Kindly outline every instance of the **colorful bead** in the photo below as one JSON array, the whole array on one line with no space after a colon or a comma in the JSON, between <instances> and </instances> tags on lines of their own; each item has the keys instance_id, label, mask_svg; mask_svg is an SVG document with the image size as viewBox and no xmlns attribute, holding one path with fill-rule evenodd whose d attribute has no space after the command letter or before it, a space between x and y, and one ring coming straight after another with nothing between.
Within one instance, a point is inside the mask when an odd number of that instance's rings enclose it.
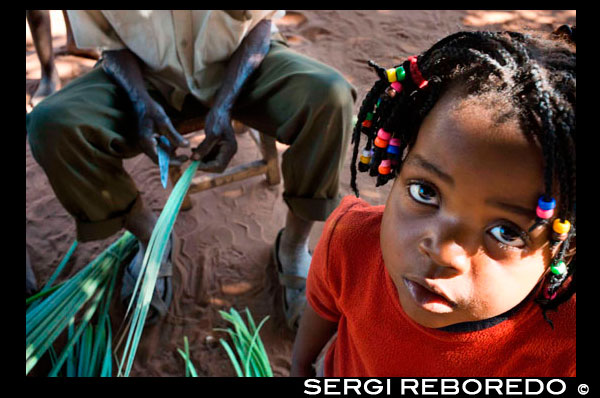
<instances>
[{"instance_id":1,"label":"colorful bead","mask_svg":"<svg viewBox=\"0 0 600 398\"><path fill-rule=\"evenodd\" d=\"M364 121L363 121L362 125L363 127L367 127L368 128L372 126L372 121L370 120L366 120Z\"/></svg>"},{"instance_id":2,"label":"colorful bead","mask_svg":"<svg viewBox=\"0 0 600 398\"><path fill-rule=\"evenodd\" d=\"M389 82L392 83L397 81L396 70L392 68L391 69L387 69L386 71L388 79Z\"/></svg>"},{"instance_id":3,"label":"colorful bead","mask_svg":"<svg viewBox=\"0 0 600 398\"><path fill-rule=\"evenodd\" d=\"M397 81L401 81L405 79L406 74L404 69L401 65L400 67L396 68L396 77Z\"/></svg>"},{"instance_id":4,"label":"colorful bead","mask_svg":"<svg viewBox=\"0 0 600 398\"><path fill-rule=\"evenodd\" d=\"M391 133L387 132L382 128L380 128L377 135L380 139L387 141L390 140L391 136Z\"/></svg>"},{"instance_id":5,"label":"colorful bead","mask_svg":"<svg viewBox=\"0 0 600 398\"><path fill-rule=\"evenodd\" d=\"M386 175L390 173L391 169L391 161L388 159L384 159L386 160L382 160L378 168L379 173L383 175Z\"/></svg>"},{"instance_id":6,"label":"colorful bead","mask_svg":"<svg viewBox=\"0 0 600 398\"><path fill-rule=\"evenodd\" d=\"M365 164L369 164L371 159L371 151L369 150L364 149L360 158L360 162Z\"/></svg>"},{"instance_id":7,"label":"colorful bead","mask_svg":"<svg viewBox=\"0 0 600 398\"><path fill-rule=\"evenodd\" d=\"M399 147L401 143L401 140L398 138L392 138L389 143L390 145L397 146Z\"/></svg>"},{"instance_id":8,"label":"colorful bead","mask_svg":"<svg viewBox=\"0 0 600 398\"><path fill-rule=\"evenodd\" d=\"M570 222L566 219L564 223L560 222L560 218L558 218L554 220L553 225L553 231L560 235L567 234L569 231L571 227Z\"/></svg>"},{"instance_id":9,"label":"colorful bead","mask_svg":"<svg viewBox=\"0 0 600 398\"><path fill-rule=\"evenodd\" d=\"M428 81L424 79L421 73L418 68L417 61L417 57L415 56L411 56L407 58L410 62L410 70L413 80L417 86L421 89L425 88L428 84Z\"/></svg>"},{"instance_id":10,"label":"colorful bead","mask_svg":"<svg viewBox=\"0 0 600 398\"><path fill-rule=\"evenodd\" d=\"M400 151L399 147L395 145L391 145L391 141L387 151L388 153L396 155L400 153Z\"/></svg>"},{"instance_id":11,"label":"colorful bead","mask_svg":"<svg viewBox=\"0 0 600 398\"><path fill-rule=\"evenodd\" d=\"M391 84L391 88L393 88L397 93L401 93L402 89L402 84L396 81Z\"/></svg>"},{"instance_id":12,"label":"colorful bead","mask_svg":"<svg viewBox=\"0 0 600 398\"><path fill-rule=\"evenodd\" d=\"M549 219L553 216L554 212L554 209L547 210L543 210L539 208L541 207L537 207L536 210L536 214L539 218L544 219Z\"/></svg>"},{"instance_id":13,"label":"colorful bead","mask_svg":"<svg viewBox=\"0 0 600 398\"><path fill-rule=\"evenodd\" d=\"M376 137L374 141L374 145L380 148L386 148L388 145L388 141L382 139L378 137Z\"/></svg>"},{"instance_id":14,"label":"colorful bead","mask_svg":"<svg viewBox=\"0 0 600 398\"><path fill-rule=\"evenodd\" d=\"M564 261L560 260L559 260L551 266L551 272L556 275L562 275L566 273L566 265Z\"/></svg>"},{"instance_id":15,"label":"colorful bead","mask_svg":"<svg viewBox=\"0 0 600 398\"><path fill-rule=\"evenodd\" d=\"M551 296L548 289L547 288L544 292L544 297L549 300L553 300L556 296L557 294L555 291Z\"/></svg>"},{"instance_id":16,"label":"colorful bead","mask_svg":"<svg viewBox=\"0 0 600 398\"><path fill-rule=\"evenodd\" d=\"M550 201L546 201L544 200L544 196L541 196L538 200L538 207L542 210L550 210L555 208L556 206L556 202L554 198L550 198L552 199Z\"/></svg>"},{"instance_id":17,"label":"colorful bead","mask_svg":"<svg viewBox=\"0 0 600 398\"><path fill-rule=\"evenodd\" d=\"M374 115L373 113L369 112L368 111L366 118L366 120L371 121L373 119Z\"/></svg>"}]
</instances>

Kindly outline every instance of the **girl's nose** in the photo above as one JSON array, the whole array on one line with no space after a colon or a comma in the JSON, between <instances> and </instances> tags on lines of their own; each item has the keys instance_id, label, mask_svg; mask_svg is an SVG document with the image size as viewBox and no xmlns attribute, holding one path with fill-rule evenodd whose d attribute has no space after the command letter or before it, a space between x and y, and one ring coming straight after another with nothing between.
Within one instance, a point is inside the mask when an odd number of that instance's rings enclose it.
<instances>
[{"instance_id":1,"label":"girl's nose","mask_svg":"<svg viewBox=\"0 0 600 398\"><path fill-rule=\"evenodd\" d=\"M460 237L465 235L459 229L446 226L447 227L441 227L436 231L429 231L419 240L419 251L423 254L430 258L435 265L457 274L465 273L470 267L470 256L465 246L467 242Z\"/></svg>"}]
</instances>

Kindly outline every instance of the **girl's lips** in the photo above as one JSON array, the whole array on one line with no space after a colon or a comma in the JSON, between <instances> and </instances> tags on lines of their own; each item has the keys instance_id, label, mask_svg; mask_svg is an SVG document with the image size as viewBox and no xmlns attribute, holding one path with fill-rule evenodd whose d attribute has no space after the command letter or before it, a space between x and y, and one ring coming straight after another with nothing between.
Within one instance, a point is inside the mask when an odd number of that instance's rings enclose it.
<instances>
[{"instance_id":1,"label":"girl's lips","mask_svg":"<svg viewBox=\"0 0 600 398\"><path fill-rule=\"evenodd\" d=\"M457 304L447 298L433 291L433 288L425 286L418 282L413 281L403 277L403 281L409 293L413 299L419 306L428 311L436 313L447 313L453 311Z\"/></svg>"}]
</instances>

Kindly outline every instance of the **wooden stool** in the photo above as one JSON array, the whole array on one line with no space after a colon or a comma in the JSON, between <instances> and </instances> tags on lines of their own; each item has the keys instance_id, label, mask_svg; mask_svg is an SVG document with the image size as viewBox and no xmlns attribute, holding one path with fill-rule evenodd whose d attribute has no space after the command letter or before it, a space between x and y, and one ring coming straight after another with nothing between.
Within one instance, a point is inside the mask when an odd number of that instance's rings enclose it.
<instances>
[{"instance_id":1,"label":"wooden stool","mask_svg":"<svg viewBox=\"0 0 600 398\"><path fill-rule=\"evenodd\" d=\"M231 167L220 173L207 173L194 177L180 209L184 211L192 208L192 202L189 196L190 194L206 190L211 188L228 184L263 174L265 174L267 181L269 185L275 185L279 184L281 179L278 162L278 155L276 147L276 141L273 137L257 132L234 121L234 128L238 134L248 132L260 150L262 155L262 159ZM182 135L198 132L204 128L204 118L194 118L175 123L176 130ZM182 171L180 166L169 166L169 176L174 186L182 175ZM241 125L247 130L239 131Z\"/></svg>"}]
</instances>

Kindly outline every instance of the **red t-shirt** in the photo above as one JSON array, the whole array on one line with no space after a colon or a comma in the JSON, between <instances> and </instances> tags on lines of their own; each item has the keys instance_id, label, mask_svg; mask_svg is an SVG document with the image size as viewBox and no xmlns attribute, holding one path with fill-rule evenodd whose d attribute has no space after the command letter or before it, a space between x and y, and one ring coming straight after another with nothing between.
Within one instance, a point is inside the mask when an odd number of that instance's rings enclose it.
<instances>
[{"instance_id":1,"label":"red t-shirt","mask_svg":"<svg viewBox=\"0 0 600 398\"><path fill-rule=\"evenodd\" d=\"M307 283L307 297L310 304L322 318L338 323L337 339L330 347L325 357L324 372L325 377L407 377L555 377L576 376L576 337L575 296L559 307L557 312L547 313L554 324L554 331L543 318L540 307L533 301L525 303L520 310L502 322L482 330L471 332L451 332L423 327L410 319L402 309L393 283L384 266L379 241L379 234L384 206L373 206L352 196L347 196L327 220L322 236L314 252Z\"/></svg>"}]
</instances>

